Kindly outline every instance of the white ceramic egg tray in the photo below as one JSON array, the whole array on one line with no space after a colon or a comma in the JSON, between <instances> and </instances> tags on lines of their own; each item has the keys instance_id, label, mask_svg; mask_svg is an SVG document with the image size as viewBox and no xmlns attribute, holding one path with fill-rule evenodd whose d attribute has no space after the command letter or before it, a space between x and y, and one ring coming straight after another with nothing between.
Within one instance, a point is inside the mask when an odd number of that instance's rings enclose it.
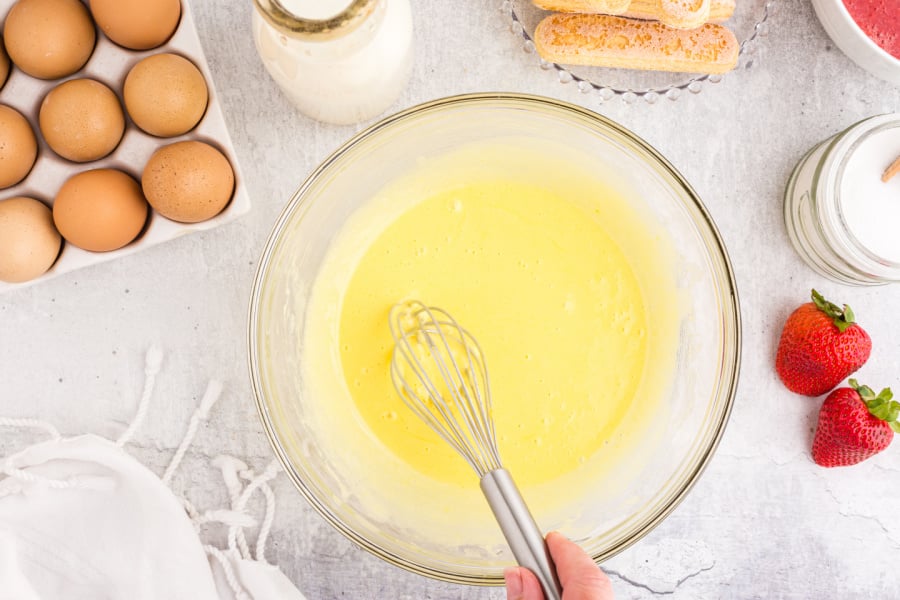
<instances>
[{"instance_id":1,"label":"white ceramic egg tray","mask_svg":"<svg viewBox=\"0 0 900 600\"><path fill-rule=\"evenodd\" d=\"M96 27L97 43L87 64L77 73L62 79L45 81L30 77L14 66L6 83L0 91L0 103L11 106L23 114L32 126L39 143L38 158L32 170L24 180L15 186L0 190L0 201L16 196L34 197L50 206L63 183L74 174L95 168L117 168L129 174L139 181L145 164L156 149L168 144L185 140L197 140L209 143L223 152L230 162L235 174L235 188L231 201L219 215L201 223L185 224L172 221L151 210L147 224L137 239L127 246L118 250L100 253L88 252L65 242L56 263L41 277L19 284L0 283L0 293L40 282L77 269L115 259L193 232L211 229L233 220L249 211L250 201L218 100L211 76L196 30L187 0L181 0L182 14L177 30L167 42L158 48L145 51L128 50L113 43ZM41 101L51 89L63 81L85 77L95 79L104 83L116 93L126 115L126 131L117 148L107 157L87 163L74 163L57 156L43 140L38 125L38 117ZM164 52L176 53L190 59L202 72L209 90L209 101L204 117L196 128L186 134L172 138L158 138L142 132L129 118L122 102L122 88L124 80L131 67L145 57ZM0 0L0 17L5 18L15 0Z\"/></svg>"}]
</instances>

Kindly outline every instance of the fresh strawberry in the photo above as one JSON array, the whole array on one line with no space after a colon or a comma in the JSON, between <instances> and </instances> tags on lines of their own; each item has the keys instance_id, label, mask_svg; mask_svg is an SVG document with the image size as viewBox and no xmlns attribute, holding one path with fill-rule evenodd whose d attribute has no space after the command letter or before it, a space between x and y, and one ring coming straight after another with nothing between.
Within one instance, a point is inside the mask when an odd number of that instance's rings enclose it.
<instances>
[{"instance_id":1,"label":"fresh strawberry","mask_svg":"<svg viewBox=\"0 0 900 600\"><path fill-rule=\"evenodd\" d=\"M877 395L867 386L860 386L855 379L849 379L850 387L837 388L827 396L821 408L812 448L812 457L817 464L825 467L846 466L858 463L886 449L892 441L895 432L900 432L900 403L892 399L892 391L887 387Z\"/></svg>"},{"instance_id":2,"label":"fresh strawberry","mask_svg":"<svg viewBox=\"0 0 900 600\"><path fill-rule=\"evenodd\" d=\"M788 317L782 332L776 356L776 371L786 387L793 392L809 396L818 396L831 390L865 363L871 353L871 340L868 334L854 322L855 317L849 306L845 304L842 308L824 299L816 290L812 290L812 302L804 304L798 308Z\"/></svg>"}]
</instances>

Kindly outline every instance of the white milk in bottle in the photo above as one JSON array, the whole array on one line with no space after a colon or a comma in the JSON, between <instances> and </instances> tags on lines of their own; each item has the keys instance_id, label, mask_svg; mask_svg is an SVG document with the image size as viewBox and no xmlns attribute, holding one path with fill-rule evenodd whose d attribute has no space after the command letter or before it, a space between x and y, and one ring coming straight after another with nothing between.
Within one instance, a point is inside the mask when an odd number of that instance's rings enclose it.
<instances>
[{"instance_id":1,"label":"white milk in bottle","mask_svg":"<svg viewBox=\"0 0 900 600\"><path fill-rule=\"evenodd\" d=\"M410 73L413 38L410 0L254 0L253 33L257 49L265 67L287 96L303 113L317 120L338 124L349 124L369 119L383 113L399 96L405 87Z\"/></svg>"}]
</instances>

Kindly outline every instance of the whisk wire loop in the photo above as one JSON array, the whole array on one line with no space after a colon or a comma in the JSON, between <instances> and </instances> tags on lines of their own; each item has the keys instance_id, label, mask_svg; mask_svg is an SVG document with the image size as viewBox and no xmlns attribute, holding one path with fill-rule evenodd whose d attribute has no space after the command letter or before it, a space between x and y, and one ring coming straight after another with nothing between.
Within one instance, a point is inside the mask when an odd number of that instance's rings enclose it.
<instances>
[{"instance_id":1,"label":"whisk wire loop","mask_svg":"<svg viewBox=\"0 0 900 600\"><path fill-rule=\"evenodd\" d=\"M394 386L404 402L411 410L457 451L480 476L501 466L491 414L490 390L487 370L481 349L474 337L443 310L425 306L417 301L396 305L391 314L391 332L395 342L394 356L391 365L391 375Z\"/></svg>"},{"instance_id":2,"label":"whisk wire loop","mask_svg":"<svg viewBox=\"0 0 900 600\"><path fill-rule=\"evenodd\" d=\"M444 361L444 355L431 339L432 331L426 327L423 331L429 342L430 350L435 351L435 358L445 382L453 380L454 385L449 386L455 402L472 438L477 443L470 449L480 454L490 453L489 447L496 444L487 434L486 420L481 411L491 403L489 393L480 391L478 383L486 371L481 368L482 363L473 360L473 349L471 345L478 343L448 315L449 321L437 321L436 332L445 348L452 349L445 332L445 327L452 327L449 331L458 335L465 353L466 365L461 369L452 354L448 354L450 361L449 367ZM483 465L485 461L476 461ZM467 379L464 374L471 374ZM479 470L480 476L485 473Z\"/></svg>"},{"instance_id":3,"label":"whisk wire loop","mask_svg":"<svg viewBox=\"0 0 900 600\"><path fill-rule=\"evenodd\" d=\"M436 385L427 374L424 366L415 353L411 342L407 339L405 344L398 341L395 347L395 358L391 365L392 380L403 401L414 413L434 430L475 468L477 468L466 452L465 440L462 435L453 425L449 409ZM404 376L400 366L401 361L396 360L398 350L404 360L403 363L415 377L415 381L422 387L418 390ZM437 410L437 419L431 410Z\"/></svg>"},{"instance_id":4,"label":"whisk wire loop","mask_svg":"<svg viewBox=\"0 0 900 600\"><path fill-rule=\"evenodd\" d=\"M444 423L447 419L442 415L446 414L447 409L439 399L435 404L435 408L441 414L441 419L436 420L433 414L422 403L410 401L410 398L418 398L418 394L399 373L399 369L396 364L392 364L391 373L394 385L407 407L411 409L415 415L432 428L446 442L469 462L473 469L477 469L476 465L469 459L464 445L464 441L452 428L448 428ZM420 378L419 373L414 370L419 381L427 387L426 380ZM397 381L401 382L399 389Z\"/></svg>"}]
</instances>

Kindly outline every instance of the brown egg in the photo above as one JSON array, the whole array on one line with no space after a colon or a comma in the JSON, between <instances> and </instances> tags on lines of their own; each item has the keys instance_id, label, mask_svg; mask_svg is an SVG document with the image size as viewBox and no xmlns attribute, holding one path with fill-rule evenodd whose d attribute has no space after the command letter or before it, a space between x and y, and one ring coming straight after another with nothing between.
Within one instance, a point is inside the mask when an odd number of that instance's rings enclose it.
<instances>
[{"instance_id":1,"label":"brown egg","mask_svg":"<svg viewBox=\"0 0 900 600\"><path fill-rule=\"evenodd\" d=\"M83 67L91 56L96 38L95 30L88 11L84 4L78 0L18 0L9 11L4 27L5 46L13 62L27 74L43 79L54 79L70 75Z\"/></svg>"},{"instance_id":2,"label":"brown egg","mask_svg":"<svg viewBox=\"0 0 900 600\"><path fill-rule=\"evenodd\" d=\"M0 39L0 88L2 88L8 78L10 70L10 61L3 44L2 39Z\"/></svg>"},{"instance_id":3,"label":"brown egg","mask_svg":"<svg viewBox=\"0 0 900 600\"><path fill-rule=\"evenodd\" d=\"M53 210L53 219L58 230L67 241L86 250L100 252L115 250L125 246L135 239L144 227L148 213L148 207L137 181L123 172L113 169L96 169L77 174L66 181L60 189L54 201Z\"/></svg>"},{"instance_id":4,"label":"brown egg","mask_svg":"<svg viewBox=\"0 0 900 600\"><path fill-rule=\"evenodd\" d=\"M185 141L171 144L156 150L145 167L142 177L142 185L145 196L153 208L165 217L179 222L192 223L207 220L220 213L230 200L234 189L234 173L228 159L217 149L205 143L196 141Z\"/></svg>"},{"instance_id":5,"label":"brown egg","mask_svg":"<svg viewBox=\"0 0 900 600\"><path fill-rule=\"evenodd\" d=\"M15 283L31 280L45 273L55 262L59 254L61 243L60 235L54 226L50 209L38 200L26 197L14 197L0 202L0 281Z\"/></svg>"},{"instance_id":6,"label":"brown egg","mask_svg":"<svg viewBox=\"0 0 900 600\"><path fill-rule=\"evenodd\" d=\"M208 102L208 92L205 80L199 69L190 61L178 55L165 53L147 57L135 65L126 76L123 93L126 109L139 128L152 135L163 137L173 137L187 132L194 128L203 116Z\"/></svg>"},{"instance_id":7,"label":"brown egg","mask_svg":"<svg viewBox=\"0 0 900 600\"><path fill-rule=\"evenodd\" d=\"M181 13L180 0L90 0L91 11L99 27L113 42L130 49L145 50L159 46L169 38L177 28Z\"/></svg>"},{"instance_id":8,"label":"brown egg","mask_svg":"<svg viewBox=\"0 0 900 600\"><path fill-rule=\"evenodd\" d=\"M89 79L76 79L62 83L49 92L42 102L39 117L40 128L46 142L60 156L76 162L85 162L99 159L113 151L121 139L125 128L124 114L116 94L102 83Z\"/></svg>"},{"instance_id":9,"label":"brown egg","mask_svg":"<svg viewBox=\"0 0 900 600\"><path fill-rule=\"evenodd\" d=\"M0 189L12 186L23 180L30 171L35 161L37 154L37 142L33 130L24 116L10 106L0 105Z\"/></svg>"}]
</instances>

